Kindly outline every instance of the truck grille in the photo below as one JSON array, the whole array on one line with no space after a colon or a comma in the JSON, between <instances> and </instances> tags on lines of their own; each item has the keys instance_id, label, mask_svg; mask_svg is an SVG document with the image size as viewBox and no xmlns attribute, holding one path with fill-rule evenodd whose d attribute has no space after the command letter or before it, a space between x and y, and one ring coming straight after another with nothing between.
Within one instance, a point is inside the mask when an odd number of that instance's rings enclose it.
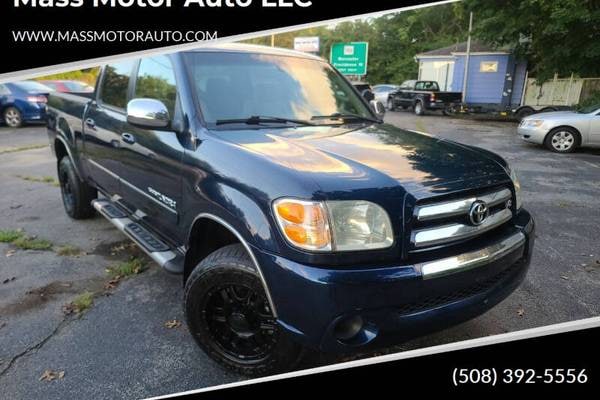
<instances>
[{"instance_id":1,"label":"truck grille","mask_svg":"<svg viewBox=\"0 0 600 400\"><path fill-rule=\"evenodd\" d=\"M471 286L438 296L427 298L417 302L404 304L397 308L397 313L401 315L411 314L430 309L446 305L456 301L468 298L485 292L489 290L499 282L523 267L525 259L521 258L511 266L503 270L485 281L477 283Z\"/></svg>"},{"instance_id":2,"label":"truck grille","mask_svg":"<svg viewBox=\"0 0 600 400\"><path fill-rule=\"evenodd\" d=\"M419 204L414 209L410 248L416 250L460 241L475 237L500 226L512 219L512 191L507 188L498 188L492 191L479 195L466 196L456 199L430 204Z\"/></svg>"}]
</instances>

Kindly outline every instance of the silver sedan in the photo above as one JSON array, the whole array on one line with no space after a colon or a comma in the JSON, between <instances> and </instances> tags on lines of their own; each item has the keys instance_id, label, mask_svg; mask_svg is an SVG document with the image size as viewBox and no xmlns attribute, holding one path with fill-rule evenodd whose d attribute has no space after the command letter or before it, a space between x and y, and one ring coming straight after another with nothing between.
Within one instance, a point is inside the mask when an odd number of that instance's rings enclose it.
<instances>
[{"instance_id":1,"label":"silver sedan","mask_svg":"<svg viewBox=\"0 0 600 400\"><path fill-rule=\"evenodd\" d=\"M536 114L524 118L521 122L518 128L518 134L526 141L544 145L550 150L561 153L568 153L573 151L578 147L600 147L600 104L584 108L578 111L571 111L551 112Z\"/></svg>"}]
</instances>

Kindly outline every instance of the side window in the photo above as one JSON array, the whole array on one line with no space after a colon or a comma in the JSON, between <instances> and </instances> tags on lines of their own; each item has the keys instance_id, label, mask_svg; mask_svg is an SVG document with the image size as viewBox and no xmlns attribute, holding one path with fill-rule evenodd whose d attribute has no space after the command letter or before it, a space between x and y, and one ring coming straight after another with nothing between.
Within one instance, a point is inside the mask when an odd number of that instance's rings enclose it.
<instances>
[{"instance_id":1,"label":"side window","mask_svg":"<svg viewBox=\"0 0 600 400\"><path fill-rule=\"evenodd\" d=\"M415 90L423 90L424 88L424 82L418 82L415 86Z\"/></svg>"},{"instance_id":2,"label":"side window","mask_svg":"<svg viewBox=\"0 0 600 400\"><path fill-rule=\"evenodd\" d=\"M141 59L136 83L135 98L149 98L159 100L163 102L169 111L171 118L174 114L177 93L176 86L175 75L170 61L167 56L158 56Z\"/></svg>"},{"instance_id":3,"label":"side window","mask_svg":"<svg viewBox=\"0 0 600 400\"><path fill-rule=\"evenodd\" d=\"M11 91L5 85L1 84L0 85L0 96L9 95L11 94Z\"/></svg>"},{"instance_id":4,"label":"side window","mask_svg":"<svg viewBox=\"0 0 600 400\"><path fill-rule=\"evenodd\" d=\"M110 64L105 67L100 94L102 103L119 108L125 109L127 104L127 97L129 82L134 63L133 60L119 63Z\"/></svg>"}]
</instances>

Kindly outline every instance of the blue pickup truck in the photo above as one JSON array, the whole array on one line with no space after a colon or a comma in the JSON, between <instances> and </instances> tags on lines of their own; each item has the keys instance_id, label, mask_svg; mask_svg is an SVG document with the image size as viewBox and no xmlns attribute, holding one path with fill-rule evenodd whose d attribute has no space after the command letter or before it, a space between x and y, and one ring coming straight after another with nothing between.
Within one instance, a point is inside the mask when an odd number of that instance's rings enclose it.
<instances>
[{"instance_id":1,"label":"blue pickup truck","mask_svg":"<svg viewBox=\"0 0 600 400\"><path fill-rule=\"evenodd\" d=\"M345 353L395 344L476 317L504 299L522 282L528 268L534 240L534 221L521 205L520 186L514 171L501 157L488 151L383 124L381 103L368 103L342 75L320 58L298 52L257 46L230 44L107 64L102 69L94 94L51 93L49 100L48 136L55 155L65 211L74 219L90 218L98 212L139 245L147 254L167 271L183 275L185 316L190 333L204 351L224 366L243 374L260 375L292 368L307 348L324 352Z\"/></svg>"}]
</instances>

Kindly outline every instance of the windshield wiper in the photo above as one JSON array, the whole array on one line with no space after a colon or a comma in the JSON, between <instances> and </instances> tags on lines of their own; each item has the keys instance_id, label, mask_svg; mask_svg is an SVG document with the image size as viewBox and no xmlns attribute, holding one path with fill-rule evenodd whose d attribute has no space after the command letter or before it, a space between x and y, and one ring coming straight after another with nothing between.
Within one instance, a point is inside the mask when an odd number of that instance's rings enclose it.
<instances>
[{"instance_id":1,"label":"windshield wiper","mask_svg":"<svg viewBox=\"0 0 600 400\"><path fill-rule=\"evenodd\" d=\"M255 115L247 118L231 119L222 119L216 121L216 125L233 124L239 123L243 124L252 125L258 125L264 123L293 123L299 125L315 126L315 124L309 121L303 120L280 117L265 116L261 116Z\"/></svg>"},{"instance_id":2,"label":"windshield wiper","mask_svg":"<svg viewBox=\"0 0 600 400\"><path fill-rule=\"evenodd\" d=\"M365 121L375 123L380 123L381 121L376 119L364 116L358 114L344 113L334 113L329 115L316 115L310 118L313 120L319 120L323 119L340 120L345 121L352 120Z\"/></svg>"}]
</instances>

